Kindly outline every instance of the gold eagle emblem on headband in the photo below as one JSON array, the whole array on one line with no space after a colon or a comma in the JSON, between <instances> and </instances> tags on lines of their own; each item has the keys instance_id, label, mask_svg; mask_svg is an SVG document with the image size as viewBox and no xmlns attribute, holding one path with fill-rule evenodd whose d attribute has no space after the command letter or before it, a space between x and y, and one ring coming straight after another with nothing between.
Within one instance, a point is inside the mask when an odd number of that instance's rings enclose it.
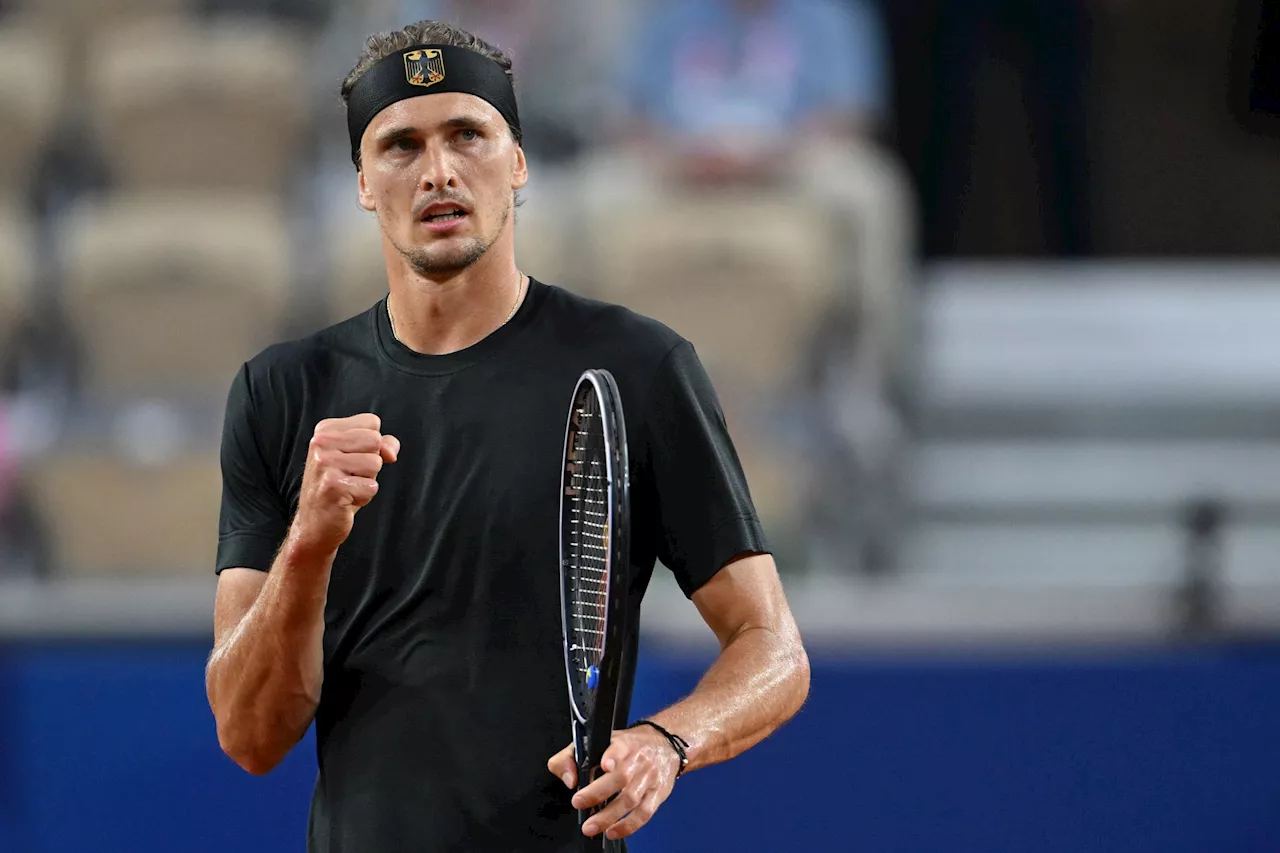
<instances>
[{"instance_id":1,"label":"gold eagle emblem on headband","mask_svg":"<svg viewBox=\"0 0 1280 853\"><path fill-rule=\"evenodd\" d=\"M441 51L437 49L428 49L410 51L404 54L407 81L411 84L425 87L429 87L442 81L445 77L445 69L443 56Z\"/></svg>"}]
</instances>

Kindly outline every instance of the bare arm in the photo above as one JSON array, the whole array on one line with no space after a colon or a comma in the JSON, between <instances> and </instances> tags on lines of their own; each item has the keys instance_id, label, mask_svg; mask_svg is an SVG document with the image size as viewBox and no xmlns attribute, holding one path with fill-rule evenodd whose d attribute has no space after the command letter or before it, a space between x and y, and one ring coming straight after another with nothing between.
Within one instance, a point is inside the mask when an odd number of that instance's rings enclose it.
<instances>
[{"instance_id":1,"label":"bare arm","mask_svg":"<svg viewBox=\"0 0 1280 853\"><path fill-rule=\"evenodd\" d=\"M215 644L206 672L207 695L216 720L220 745L229 756L250 773L263 774L274 768L306 732L319 702L323 669L324 610L329 574L334 554L307 553L292 543L282 548L269 574L250 569L226 569L219 578L214 620Z\"/></svg>"},{"instance_id":2,"label":"bare arm","mask_svg":"<svg viewBox=\"0 0 1280 853\"><path fill-rule=\"evenodd\" d=\"M400 449L398 439L380 434L381 420L371 413L320 422L310 442L296 516L269 573L230 567L220 575L215 610L215 643L206 670L206 692L216 720L220 745L231 758L251 774L265 774L275 767L306 732L319 705L323 676L324 612L331 569L338 549L351 532L357 511L375 498L378 474L385 462L394 462Z\"/></svg>"},{"instance_id":3,"label":"bare arm","mask_svg":"<svg viewBox=\"0 0 1280 853\"><path fill-rule=\"evenodd\" d=\"M766 738L800 709L809 690L809 662L771 557L757 554L726 566L692 596L703 618L719 640L722 651L689 697L649 718L690 743L687 771L730 760Z\"/></svg>"},{"instance_id":4,"label":"bare arm","mask_svg":"<svg viewBox=\"0 0 1280 853\"><path fill-rule=\"evenodd\" d=\"M725 566L692 596L694 603L719 640L721 652L689 697L648 718L688 742L689 770L729 760L764 739L798 711L809 693L809 662L780 583L772 556L755 554ZM679 765L678 755L663 736L650 727L642 726L615 732L602 761L603 775L573 797L574 808L588 808L618 796L583 827L587 836L605 832L609 838L627 837L643 826L671 793ZM577 786L572 744L550 760L548 767L571 788Z\"/></svg>"}]
</instances>

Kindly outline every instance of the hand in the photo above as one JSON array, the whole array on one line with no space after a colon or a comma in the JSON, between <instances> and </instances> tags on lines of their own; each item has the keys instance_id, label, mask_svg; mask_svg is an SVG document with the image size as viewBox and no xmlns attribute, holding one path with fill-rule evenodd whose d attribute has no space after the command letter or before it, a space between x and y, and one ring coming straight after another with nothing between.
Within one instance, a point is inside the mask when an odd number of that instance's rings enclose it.
<instances>
[{"instance_id":1,"label":"hand","mask_svg":"<svg viewBox=\"0 0 1280 853\"><path fill-rule=\"evenodd\" d=\"M583 827L584 835L591 836L604 832L609 840L630 836L647 823L672 791L680 764L679 757L665 737L647 725L613 732L610 745L602 757L601 767L603 774L573 797L572 804L576 809L587 809L604 802L616 794L616 798L605 808L589 819ZM577 772L573 746L569 745L549 760L547 768L572 790L577 787Z\"/></svg>"},{"instance_id":2,"label":"hand","mask_svg":"<svg viewBox=\"0 0 1280 853\"><path fill-rule=\"evenodd\" d=\"M377 477L384 463L395 462L401 446L397 438L381 434L381 420L376 414L360 414L352 417L323 420L318 424L310 441L293 533L304 547L335 552L351 533L356 512L372 500L378 489Z\"/></svg>"}]
</instances>

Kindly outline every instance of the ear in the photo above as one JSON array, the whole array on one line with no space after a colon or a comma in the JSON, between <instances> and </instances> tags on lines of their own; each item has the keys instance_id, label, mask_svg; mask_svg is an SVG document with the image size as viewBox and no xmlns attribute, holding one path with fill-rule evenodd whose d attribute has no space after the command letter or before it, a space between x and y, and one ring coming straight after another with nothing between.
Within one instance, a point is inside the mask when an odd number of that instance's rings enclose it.
<instances>
[{"instance_id":1,"label":"ear","mask_svg":"<svg viewBox=\"0 0 1280 853\"><path fill-rule=\"evenodd\" d=\"M516 144L515 148L516 164L513 172L512 189L517 190L524 188L528 181L528 168L526 158L522 146Z\"/></svg>"},{"instance_id":2,"label":"ear","mask_svg":"<svg viewBox=\"0 0 1280 853\"><path fill-rule=\"evenodd\" d=\"M369 188L364 168L360 168L357 173L358 177L358 202L360 207L370 212L374 212L376 208L375 200L373 195Z\"/></svg>"}]
</instances>

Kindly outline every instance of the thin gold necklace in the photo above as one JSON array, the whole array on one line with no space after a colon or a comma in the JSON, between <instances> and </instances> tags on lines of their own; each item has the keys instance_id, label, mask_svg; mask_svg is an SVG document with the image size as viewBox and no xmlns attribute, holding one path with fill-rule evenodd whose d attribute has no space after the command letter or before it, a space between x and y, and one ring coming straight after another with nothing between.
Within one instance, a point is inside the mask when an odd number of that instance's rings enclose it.
<instances>
[{"instance_id":1,"label":"thin gold necklace","mask_svg":"<svg viewBox=\"0 0 1280 853\"><path fill-rule=\"evenodd\" d=\"M524 298L529 280L528 274L521 274L521 284L515 301L507 316L499 327L509 322L514 316ZM394 319L390 307L390 294L386 303L388 320L394 337L398 342L402 342L396 329Z\"/></svg>"}]
</instances>

